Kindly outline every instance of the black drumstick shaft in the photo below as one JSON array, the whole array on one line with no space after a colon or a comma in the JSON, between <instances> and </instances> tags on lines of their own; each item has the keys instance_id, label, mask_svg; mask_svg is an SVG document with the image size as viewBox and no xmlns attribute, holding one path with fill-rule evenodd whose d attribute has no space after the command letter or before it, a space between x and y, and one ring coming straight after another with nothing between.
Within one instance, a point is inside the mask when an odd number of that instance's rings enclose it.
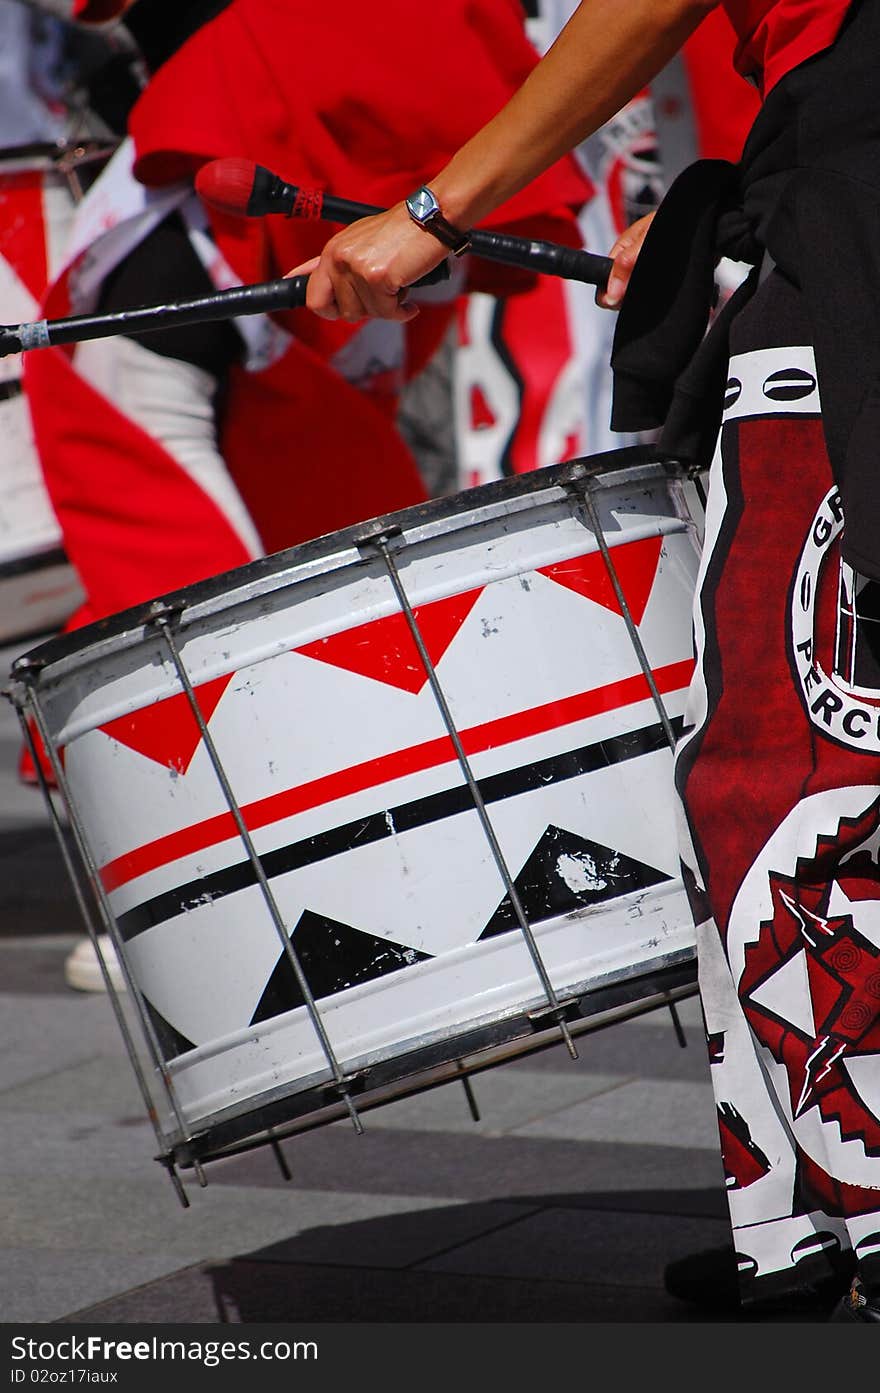
<instances>
[{"instance_id":1,"label":"black drumstick shaft","mask_svg":"<svg viewBox=\"0 0 880 1393\"><path fill-rule=\"evenodd\" d=\"M43 347L57 346L116 335L128 335L198 323L230 319L237 316L276 312L304 305L308 276L298 276L233 288L194 299L100 314L75 316L0 327L0 357Z\"/></svg>"},{"instance_id":2,"label":"black drumstick shaft","mask_svg":"<svg viewBox=\"0 0 880 1393\"><path fill-rule=\"evenodd\" d=\"M200 169L195 180L196 189L206 202L229 214L248 217L280 215L297 219L324 220L345 224L385 212L383 208L289 183L265 167L245 159L226 157L209 162ZM471 253L481 258L606 288L613 264L610 258L552 242L476 227L469 232Z\"/></svg>"},{"instance_id":3,"label":"black drumstick shaft","mask_svg":"<svg viewBox=\"0 0 880 1393\"><path fill-rule=\"evenodd\" d=\"M602 290L606 289L613 263L611 258L548 241L481 229L473 229L470 234L472 254L482 258L596 286ZM315 217L315 211L321 219L346 224L383 212L383 208L325 194L313 194L294 185L281 185L292 198L293 206L286 215Z\"/></svg>"}]
</instances>

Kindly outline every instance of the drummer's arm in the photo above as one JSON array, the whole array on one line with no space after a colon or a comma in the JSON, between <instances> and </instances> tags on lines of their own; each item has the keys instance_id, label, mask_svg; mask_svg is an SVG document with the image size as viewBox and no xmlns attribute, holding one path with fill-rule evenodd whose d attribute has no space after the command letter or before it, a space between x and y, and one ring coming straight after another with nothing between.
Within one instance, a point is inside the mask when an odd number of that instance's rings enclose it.
<instances>
[{"instance_id":1,"label":"drummer's arm","mask_svg":"<svg viewBox=\"0 0 880 1393\"><path fill-rule=\"evenodd\" d=\"M428 181L448 222L463 230L475 225L608 120L670 60L709 11L715 8L718 0L582 0L566 27L509 102ZM402 202L384 214L358 222L331 239L310 269L308 306L324 317L356 320L367 315L406 320L417 311L398 303L398 291L429 271L449 254L435 237L413 223Z\"/></svg>"}]
</instances>

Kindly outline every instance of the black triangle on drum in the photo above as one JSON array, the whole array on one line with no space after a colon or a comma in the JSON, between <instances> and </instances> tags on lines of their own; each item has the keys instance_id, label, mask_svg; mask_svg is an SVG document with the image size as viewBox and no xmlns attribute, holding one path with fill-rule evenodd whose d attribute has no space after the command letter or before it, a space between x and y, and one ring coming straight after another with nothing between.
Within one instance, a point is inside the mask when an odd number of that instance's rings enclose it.
<instances>
[{"instance_id":1,"label":"black triangle on drum","mask_svg":"<svg viewBox=\"0 0 880 1393\"><path fill-rule=\"evenodd\" d=\"M535 923L644 889L672 879L666 873L596 842L551 825L546 830L514 882L528 921ZM484 939L519 927L509 896L505 896L480 936Z\"/></svg>"},{"instance_id":2,"label":"black triangle on drum","mask_svg":"<svg viewBox=\"0 0 880 1393\"><path fill-rule=\"evenodd\" d=\"M153 1005L142 993L142 999L151 1025L163 1057L167 1061L186 1053L196 1048L195 1044L175 1028Z\"/></svg>"},{"instance_id":3,"label":"black triangle on drum","mask_svg":"<svg viewBox=\"0 0 880 1393\"><path fill-rule=\"evenodd\" d=\"M317 1000L428 959L431 955L377 936L306 910L293 930L292 943L313 996ZM304 998L288 955L282 951L250 1022L255 1024L303 1005Z\"/></svg>"}]
</instances>

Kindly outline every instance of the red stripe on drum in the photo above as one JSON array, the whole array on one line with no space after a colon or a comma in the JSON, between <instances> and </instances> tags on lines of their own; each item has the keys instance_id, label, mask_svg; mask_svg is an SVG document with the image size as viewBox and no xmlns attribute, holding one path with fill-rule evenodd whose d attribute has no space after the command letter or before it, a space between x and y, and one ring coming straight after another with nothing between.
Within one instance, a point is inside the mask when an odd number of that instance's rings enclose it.
<instances>
[{"instance_id":1,"label":"red stripe on drum","mask_svg":"<svg viewBox=\"0 0 880 1393\"><path fill-rule=\"evenodd\" d=\"M249 832L333 801L454 760L455 754L450 738L446 735L340 770L241 807ZM467 755L476 754L645 700L650 696L647 680L641 673L623 680L496 719L458 733ZM226 812L154 840L105 864L100 873L106 890L112 891L136 878L238 835L232 815ZM692 658L658 668L653 674L658 691L666 694L686 688L693 672Z\"/></svg>"}]
</instances>

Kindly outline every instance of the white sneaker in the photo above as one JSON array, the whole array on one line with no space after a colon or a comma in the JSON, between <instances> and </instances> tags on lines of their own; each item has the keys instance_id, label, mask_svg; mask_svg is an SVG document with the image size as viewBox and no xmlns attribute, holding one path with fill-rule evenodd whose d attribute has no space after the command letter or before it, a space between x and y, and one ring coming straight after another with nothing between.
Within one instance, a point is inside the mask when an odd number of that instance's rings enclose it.
<instances>
[{"instance_id":1,"label":"white sneaker","mask_svg":"<svg viewBox=\"0 0 880 1393\"><path fill-rule=\"evenodd\" d=\"M82 937L66 959L64 966L64 974L67 984L74 989L89 992L105 992L106 986L100 964L91 937ZM110 936L102 933L98 938L99 947L113 987L116 991L126 991L126 983Z\"/></svg>"}]
</instances>

